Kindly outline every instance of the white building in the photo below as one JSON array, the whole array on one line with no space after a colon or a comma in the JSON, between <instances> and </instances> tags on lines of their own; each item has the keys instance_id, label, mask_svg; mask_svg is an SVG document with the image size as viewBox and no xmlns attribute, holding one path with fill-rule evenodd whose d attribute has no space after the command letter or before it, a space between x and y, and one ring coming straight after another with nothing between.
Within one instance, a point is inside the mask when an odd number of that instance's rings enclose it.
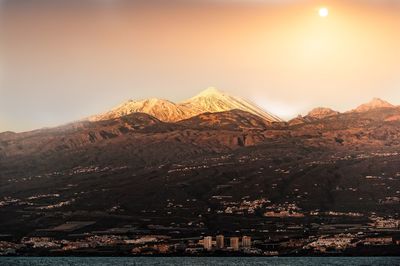
<instances>
[{"instance_id":1,"label":"white building","mask_svg":"<svg viewBox=\"0 0 400 266\"><path fill-rule=\"evenodd\" d=\"M210 236L206 236L208 237L204 237L203 242L203 246L205 250L210 251L212 248L212 237Z\"/></svg>"}]
</instances>

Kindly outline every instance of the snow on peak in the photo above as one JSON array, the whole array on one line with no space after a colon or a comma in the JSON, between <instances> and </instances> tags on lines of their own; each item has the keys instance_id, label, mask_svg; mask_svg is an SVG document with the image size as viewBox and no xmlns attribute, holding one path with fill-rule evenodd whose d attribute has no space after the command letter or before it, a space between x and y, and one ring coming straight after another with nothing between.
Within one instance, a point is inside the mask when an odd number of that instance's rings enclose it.
<instances>
[{"instance_id":1,"label":"snow on peak","mask_svg":"<svg viewBox=\"0 0 400 266\"><path fill-rule=\"evenodd\" d=\"M282 121L280 118L262 109L256 105L248 101L241 98L230 95L215 88L212 87L205 90L196 96L188 100L181 103L181 105L200 114L201 113L210 112L210 113L230 111L231 110L237 109L251 113L260 117L270 122L275 122Z\"/></svg>"},{"instance_id":2,"label":"snow on peak","mask_svg":"<svg viewBox=\"0 0 400 266\"><path fill-rule=\"evenodd\" d=\"M221 91L214 87L210 87L204 90L194 97L191 99L196 98L203 97L207 97L220 96L225 94L225 93Z\"/></svg>"},{"instance_id":3,"label":"snow on peak","mask_svg":"<svg viewBox=\"0 0 400 266\"><path fill-rule=\"evenodd\" d=\"M213 87L210 87L194 97L179 104L166 100L154 98L137 101L131 100L120 105L110 111L103 114L91 117L89 120L94 121L104 120L116 118L133 113L138 112L146 113L155 117L164 122L174 122L189 118L204 113L212 113L229 111L237 109L251 113L271 122L283 121L281 119L274 115L267 112L255 105L243 99L229 95Z\"/></svg>"},{"instance_id":4,"label":"snow on peak","mask_svg":"<svg viewBox=\"0 0 400 266\"><path fill-rule=\"evenodd\" d=\"M173 122L188 118L192 116L192 113L184 108L170 101L156 98L147 99L138 101L131 100L120 105L114 108L110 111L100 115L90 118L90 120L95 121L112 119L131 114L132 113L145 113L153 116L162 121L167 122Z\"/></svg>"}]
</instances>

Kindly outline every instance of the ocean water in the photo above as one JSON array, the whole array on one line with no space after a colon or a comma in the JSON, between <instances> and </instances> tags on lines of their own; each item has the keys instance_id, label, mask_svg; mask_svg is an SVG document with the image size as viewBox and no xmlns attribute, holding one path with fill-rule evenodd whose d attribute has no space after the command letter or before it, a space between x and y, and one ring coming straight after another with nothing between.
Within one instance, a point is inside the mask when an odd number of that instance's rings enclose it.
<instances>
[{"instance_id":1,"label":"ocean water","mask_svg":"<svg viewBox=\"0 0 400 266\"><path fill-rule=\"evenodd\" d=\"M153 258L149 257L0 257L0 266L46 266L50 265L63 266L87 266L91 265L110 266L116 266L135 265L142 266L151 265L162 266L187 265L202 266L209 265L213 266L232 265L253 266L257 265L288 266L297 266L311 265L326 266L330 265L345 266L351 265L360 266L365 266L369 265L378 266L393 266L400 265L400 257L325 257L321 258L317 257L289 257L247 258L241 257L235 258L229 257L225 258L221 257L216 258L206 257L157 257Z\"/></svg>"}]
</instances>

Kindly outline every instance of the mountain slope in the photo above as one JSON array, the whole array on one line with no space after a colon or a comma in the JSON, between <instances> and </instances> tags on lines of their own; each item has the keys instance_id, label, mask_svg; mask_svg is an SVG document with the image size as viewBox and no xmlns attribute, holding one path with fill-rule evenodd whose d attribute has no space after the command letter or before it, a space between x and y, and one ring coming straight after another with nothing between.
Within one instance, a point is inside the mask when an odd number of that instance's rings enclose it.
<instances>
[{"instance_id":1,"label":"mountain slope","mask_svg":"<svg viewBox=\"0 0 400 266\"><path fill-rule=\"evenodd\" d=\"M150 115L143 113L134 113L118 118L91 122L87 121L74 123L54 128L44 129L10 135L0 138L0 170L5 167L7 168L20 169L19 164L29 165L31 172L38 167L42 167L53 170L65 167L75 167L99 162L103 163L131 161L137 166L145 164L157 164L163 161L173 161L203 154L225 152L246 146L252 146L265 140L263 132L269 125L264 119L249 113L238 110L233 110L228 112L203 114L175 123L165 123Z\"/></svg>"},{"instance_id":2,"label":"mountain slope","mask_svg":"<svg viewBox=\"0 0 400 266\"><path fill-rule=\"evenodd\" d=\"M147 114L141 113L135 113L123 117L109 120L93 122L84 121L53 128L43 129L15 134L10 135L0 138L0 158L11 158L17 156L29 156L34 155L39 157L61 153L83 151L84 153L88 146L100 144L107 140L120 139L125 135L130 134L135 134L141 132L146 132L147 128L151 128L151 131L155 133L160 132L167 131L173 126L168 124L163 123L157 119ZM50 157L45 159L50 161Z\"/></svg>"},{"instance_id":3,"label":"mountain slope","mask_svg":"<svg viewBox=\"0 0 400 266\"><path fill-rule=\"evenodd\" d=\"M235 109L235 110L213 113L204 113L194 117L178 122L178 124L186 126L186 127L202 129L227 130L265 130L271 126L271 124L262 118L253 114L241 110Z\"/></svg>"}]
</instances>

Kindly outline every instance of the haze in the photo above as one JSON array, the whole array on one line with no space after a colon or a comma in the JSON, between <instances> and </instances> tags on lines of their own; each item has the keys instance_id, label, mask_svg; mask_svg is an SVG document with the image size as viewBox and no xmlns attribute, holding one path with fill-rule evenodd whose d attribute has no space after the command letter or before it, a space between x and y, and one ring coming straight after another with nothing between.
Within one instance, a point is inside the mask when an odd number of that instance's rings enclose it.
<instances>
[{"instance_id":1,"label":"haze","mask_svg":"<svg viewBox=\"0 0 400 266\"><path fill-rule=\"evenodd\" d=\"M260 0L256 1L147 1L73 0L58 1L42 0L0 0L0 131L22 131L62 124L105 111L126 100L156 97L177 101L184 100L210 86L247 98L284 119L289 119L318 106L325 106L341 111L351 109L373 97L379 97L400 105L400 1L357 0L331 1ZM329 7L329 16L322 18L318 13L321 7Z\"/></svg>"}]
</instances>

